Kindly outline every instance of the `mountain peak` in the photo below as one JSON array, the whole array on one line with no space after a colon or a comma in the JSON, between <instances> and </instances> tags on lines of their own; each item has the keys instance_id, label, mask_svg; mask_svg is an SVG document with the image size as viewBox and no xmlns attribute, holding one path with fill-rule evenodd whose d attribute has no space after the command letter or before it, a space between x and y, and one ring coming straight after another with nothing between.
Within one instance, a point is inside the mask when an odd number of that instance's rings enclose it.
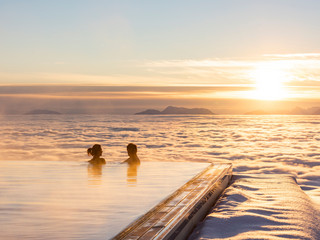
<instances>
[{"instance_id":1,"label":"mountain peak","mask_svg":"<svg viewBox=\"0 0 320 240\"><path fill-rule=\"evenodd\" d=\"M210 115L214 114L213 112L208 109L204 108L187 108L181 107L169 106L164 109L164 110L160 112L159 110L151 109L149 109L135 114L141 115L139 114L154 115L169 114L173 115L178 114L196 114L194 115L201 114L205 114Z\"/></svg>"}]
</instances>

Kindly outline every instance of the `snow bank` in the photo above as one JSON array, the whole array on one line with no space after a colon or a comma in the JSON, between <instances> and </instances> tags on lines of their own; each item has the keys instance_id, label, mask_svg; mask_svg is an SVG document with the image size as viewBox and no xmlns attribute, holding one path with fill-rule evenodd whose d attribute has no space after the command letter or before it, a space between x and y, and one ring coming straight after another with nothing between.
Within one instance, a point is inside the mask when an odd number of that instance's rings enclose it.
<instances>
[{"instance_id":1,"label":"snow bank","mask_svg":"<svg viewBox=\"0 0 320 240\"><path fill-rule=\"evenodd\" d=\"M295 178L289 175L279 174L250 174L246 175L238 175L234 176L233 182L216 206L203 222L199 224L188 240L201 239L230 239L234 240L247 239L307 239L314 240L319 239L320 233L320 226L319 222L320 218L319 211L314 203L309 196L304 193L296 182Z\"/></svg>"}]
</instances>

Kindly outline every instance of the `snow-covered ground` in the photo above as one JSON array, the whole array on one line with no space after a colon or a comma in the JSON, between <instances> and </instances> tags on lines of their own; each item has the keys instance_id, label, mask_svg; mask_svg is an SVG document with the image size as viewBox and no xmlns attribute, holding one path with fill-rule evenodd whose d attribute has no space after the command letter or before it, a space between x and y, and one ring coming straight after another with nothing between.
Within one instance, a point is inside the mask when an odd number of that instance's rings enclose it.
<instances>
[{"instance_id":1,"label":"snow-covered ground","mask_svg":"<svg viewBox=\"0 0 320 240\"><path fill-rule=\"evenodd\" d=\"M231 185L220 200L217 205L205 219L202 223L199 224L188 240L201 239L230 239L234 240L247 239L306 239L313 240L320 239L320 213L318 208L308 195L306 195L296 183L295 178L289 175L275 174L260 174L252 175L235 175Z\"/></svg>"}]
</instances>

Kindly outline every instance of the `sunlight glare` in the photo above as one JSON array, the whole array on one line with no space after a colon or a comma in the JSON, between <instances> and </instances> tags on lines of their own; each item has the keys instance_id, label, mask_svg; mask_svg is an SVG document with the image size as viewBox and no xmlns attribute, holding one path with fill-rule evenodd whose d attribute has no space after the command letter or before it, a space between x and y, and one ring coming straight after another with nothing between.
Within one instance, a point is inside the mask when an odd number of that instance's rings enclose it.
<instances>
[{"instance_id":1,"label":"sunlight glare","mask_svg":"<svg viewBox=\"0 0 320 240\"><path fill-rule=\"evenodd\" d=\"M271 66L259 66L252 74L252 78L255 82L255 90L251 93L251 97L255 99L266 100L280 100L286 98L288 94L283 83L288 80L287 72L282 69L274 67L276 66L269 67Z\"/></svg>"}]
</instances>

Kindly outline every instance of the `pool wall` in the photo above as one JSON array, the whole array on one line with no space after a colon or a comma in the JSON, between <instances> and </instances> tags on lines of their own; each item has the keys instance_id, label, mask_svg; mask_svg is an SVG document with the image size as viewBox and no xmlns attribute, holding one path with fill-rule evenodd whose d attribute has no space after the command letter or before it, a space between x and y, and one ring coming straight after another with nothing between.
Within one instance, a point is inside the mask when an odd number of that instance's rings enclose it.
<instances>
[{"instance_id":1,"label":"pool wall","mask_svg":"<svg viewBox=\"0 0 320 240\"><path fill-rule=\"evenodd\" d=\"M232 164L220 164L216 165L212 164L181 187L172 194L157 205L144 215L132 223L112 239L118 240L139 239L162 239L175 240L186 239L197 223L203 219L218 199L228 184L232 176Z\"/></svg>"}]
</instances>

